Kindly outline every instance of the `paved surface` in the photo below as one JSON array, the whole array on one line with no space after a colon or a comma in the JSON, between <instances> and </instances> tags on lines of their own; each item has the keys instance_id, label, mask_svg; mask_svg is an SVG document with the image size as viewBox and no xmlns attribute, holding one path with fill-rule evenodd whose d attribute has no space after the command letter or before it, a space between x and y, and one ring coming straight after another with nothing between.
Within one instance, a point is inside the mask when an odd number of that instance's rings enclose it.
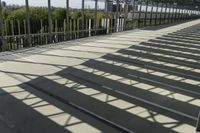
<instances>
[{"instance_id":1,"label":"paved surface","mask_svg":"<svg viewBox=\"0 0 200 133\"><path fill-rule=\"evenodd\" d=\"M124 132L135 133L194 133L200 108L200 31L200 20L194 21L168 27L164 27L148 28L141 30L128 31L105 36L94 37L61 43L54 45L38 47L11 52L0 53L0 132L5 133L65 133L69 132L78 133L98 133L102 132L111 133L120 133Z\"/></svg>"}]
</instances>

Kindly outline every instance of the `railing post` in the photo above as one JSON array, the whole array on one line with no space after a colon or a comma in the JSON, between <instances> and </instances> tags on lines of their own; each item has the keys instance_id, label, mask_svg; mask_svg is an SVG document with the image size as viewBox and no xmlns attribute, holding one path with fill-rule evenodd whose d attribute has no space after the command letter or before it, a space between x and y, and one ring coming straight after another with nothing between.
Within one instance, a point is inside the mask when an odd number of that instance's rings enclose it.
<instances>
[{"instance_id":1,"label":"railing post","mask_svg":"<svg viewBox=\"0 0 200 133\"><path fill-rule=\"evenodd\" d=\"M179 22L179 17L180 13L179 15L180 9L180 7L178 7L177 10L176 15L177 13L177 15L176 19L177 17L176 21Z\"/></svg>"},{"instance_id":2,"label":"railing post","mask_svg":"<svg viewBox=\"0 0 200 133\"><path fill-rule=\"evenodd\" d=\"M164 24L166 24L166 20L167 12L168 4L166 2L165 7L164 20Z\"/></svg>"},{"instance_id":3,"label":"railing post","mask_svg":"<svg viewBox=\"0 0 200 133\"><path fill-rule=\"evenodd\" d=\"M29 7L29 0L25 0L26 6L26 22L27 32L26 36L28 45L31 47L32 46L31 42L31 38L30 34L31 34L30 24L30 20Z\"/></svg>"},{"instance_id":4,"label":"railing post","mask_svg":"<svg viewBox=\"0 0 200 133\"><path fill-rule=\"evenodd\" d=\"M183 21L184 20L185 21L187 17L187 9L184 9Z\"/></svg>"},{"instance_id":5,"label":"railing post","mask_svg":"<svg viewBox=\"0 0 200 133\"><path fill-rule=\"evenodd\" d=\"M91 19L89 19L89 28L88 26L89 30L89 38L91 35Z\"/></svg>"},{"instance_id":6,"label":"railing post","mask_svg":"<svg viewBox=\"0 0 200 133\"><path fill-rule=\"evenodd\" d=\"M70 27L69 20L69 0L66 0L66 19L65 26L66 24L65 29L65 35L67 41L69 38L69 25Z\"/></svg>"},{"instance_id":7,"label":"railing post","mask_svg":"<svg viewBox=\"0 0 200 133\"><path fill-rule=\"evenodd\" d=\"M43 21L44 20L40 19L40 30L41 28L40 33L42 34L44 32L43 27Z\"/></svg>"},{"instance_id":8,"label":"railing post","mask_svg":"<svg viewBox=\"0 0 200 133\"><path fill-rule=\"evenodd\" d=\"M81 25L82 29L81 28L82 32L82 36L84 37L85 36L84 32L85 33L84 31L85 27L85 16L84 12L85 4L85 0L82 0L82 4L81 11L82 21L81 19L82 23L82 27Z\"/></svg>"},{"instance_id":9,"label":"railing post","mask_svg":"<svg viewBox=\"0 0 200 133\"><path fill-rule=\"evenodd\" d=\"M118 25L119 21L118 23L119 15L119 9L120 3L119 5L119 0L116 0L117 4L116 2L116 16L115 25L116 31L117 33L119 29L117 28L119 28Z\"/></svg>"},{"instance_id":10,"label":"railing post","mask_svg":"<svg viewBox=\"0 0 200 133\"><path fill-rule=\"evenodd\" d=\"M155 25L157 25L157 21L158 13L158 9L159 3L157 1L156 6L156 12L155 21Z\"/></svg>"},{"instance_id":11,"label":"railing post","mask_svg":"<svg viewBox=\"0 0 200 133\"><path fill-rule=\"evenodd\" d=\"M200 18L200 11L198 9L198 18Z\"/></svg>"},{"instance_id":12,"label":"railing post","mask_svg":"<svg viewBox=\"0 0 200 133\"><path fill-rule=\"evenodd\" d=\"M146 2L146 6L145 15L144 26L147 26L147 18L148 8L149 0L144 1Z\"/></svg>"},{"instance_id":13,"label":"railing post","mask_svg":"<svg viewBox=\"0 0 200 133\"><path fill-rule=\"evenodd\" d=\"M175 14L174 21L177 22L177 9L178 11L177 5L175 9Z\"/></svg>"},{"instance_id":14,"label":"railing post","mask_svg":"<svg viewBox=\"0 0 200 133\"><path fill-rule=\"evenodd\" d=\"M171 19L171 23L173 23L174 15L174 5L172 5L172 10Z\"/></svg>"},{"instance_id":15,"label":"railing post","mask_svg":"<svg viewBox=\"0 0 200 133\"><path fill-rule=\"evenodd\" d=\"M97 33L97 10L98 4L98 0L95 0L95 5L94 18L94 26L95 36Z\"/></svg>"},{"instance_id":16,"label":"railing post","mask_svg":"<svg viewBox=\"0 0 200 133\"><path fill-rule=\"evenodd\" d=\"M132 1L132 28L133 30L135 25L134 24L134 19L135 7L135 1L136 0Z\"/></svg>"},{"instance_id":17,"label":"railing post","mask_svg":"<svg viewBox=\"0 0 200 133\"><path fill-rule=\"evenodd\" d=\"M179 10L178 20L180 23L181 19L182 7L180 7Z\"/></svg>"},{"instance_id":18,"label":"railing post","mask_svg":"<svg viewBox=\"0 0 200 133\"><path fill-rule=\"evenodd\" d=\"M180 14L180 21L184 20L183 19L183 7L181 7Z\"/></svg>"},{"instance_id":19,"label":"railing post","mask_svg":"<svg viewBox=\"0 0 200 133\"><path fill-rule=\"evenodd\" d=\"M142 2L141 0L139 4L140 4L139 12L138 21L138 28L140 28L141 15L142 6Z\"/></svg>"},{"instance_id":20,"label":"railing post","mask_svg":"<svg viewBox=\"0 0 200 133\"><path fill-rule=\"evenodd\" d=\"M126 30L127 28L127 23L128 9L128 0L125 0L124 5L125 3L124 8L124 19L123 30Z\"/></svg>"},{"instance_id":21,"label":"railing post","mask_svg":"<svg viewBox=\"0 0 200 133\"><path fill-rule=\"evenodd\" d=\"M4 21L5 26L4 24L5 30L5 36L9 35L8 34L8 31L7 26L8 28L7 23L7 21Z\"/></svg>"},{"instance_id":22,"label":"railing post","mask_svg":"<svg viewBox=\"0 0 200 133\"><path fill-rule=\"evenodd\" d=\"M185 12L185 8L183 6L182 15L182 21L184 21Z\"/></svg>"},{"instance_id":23,"label":"railing post","mask_svg":"<svg viewBox=\"0 0 200 133\"><path fill-rule=\"evenodd\" d=\"M6 49L6 44L4 36L4 25L3 18L2 9L2 5L1 0L0 1L0 51L5 51Z\"/></svg>"},{"instance_id":24,"label":"railing post","mask_svg":"<svg viewBox=\"0 0 200 133\"><path fill-rule=\"evenodd\" d=\"M164 3L161 3L161 7L160 16L159 25L163 24L162 23L162 20L163 8Z\"/></svg>"},{"instance_id":25,"label":"railing post","mask_svg":"<svg viewBox=\"0 0 200 133\"><path fill-rule=\"evenodd\" d=\"M168 24L172 23L173 11L173 6L174 5L170 4L170 8L168 18Z\"/></svg>"},{"instance_id":26,"label":"railing post","mask_svg":"<svg viewBox=\"0 0 200 133\"><path fill-rule=\"evenodd\" d=\"M106 34L109 34L109 21L108 8L108 3L109 5L108 0L105 0L105 9L106 19L105 24L106 30Z\"/></svg>"},{"instance_id":27,"label":"railing post","mask_svg":"<svg viewBox=\"0 0 200 133\"><path fill-rule=\"evenodd\" d=\"M26 36L27 32L27 28L26 21L24 18L23 22L24 28L24 33Z\"/></svg>"},{"instance_id":28,"label":"railing post","mask_svg":"<svg viewBox=\"0 0 200 133\"><path fill-rule=\"evenodd\" d=\"M188 20L190 16L189 15L189 10L187 10L187 18L186 19Z\"/></svg>"},{"instance_id":29,"label":"railing post","mask_svg":"<svg viewBox=\"0 0 200 133\"><path fill-rule=\"evenodd\" d=\"M13 35L15 35L14 24L14 20L12 20L10 21L11 25L11 35L15 36Z\"/></svg>"},{"instance_id":30,"label":"railing post","mask_svg":"<svg viewBox=\"0 0 200 133\"><path fill-rule=\"evenodd\" d=\"M51 11L52 13L51 8L51 0L48 0L48 26L49 38L49 42L52 43L52 14Z\"/></svg>"},{"instance_id":31,"label":"railing post","mask_svg":"<svg viewBox=\"0 0 200 133\"><path fill-rule=\"evenodd\" d=\"M18 33L18 35L21 35L21 30L20 21L18 19L17 21Z\"/></svg>"},{"instance_id":32,"label":"railing post","mask_svg":"<svg viewBox=\"0 0 200 133\"><path fill-rule=\"evenodd\" d=\"M154 4L155 3L151 2L151 6L150 19L150 25L152 25L153 10Z\"/></svg>"}]
</instances>

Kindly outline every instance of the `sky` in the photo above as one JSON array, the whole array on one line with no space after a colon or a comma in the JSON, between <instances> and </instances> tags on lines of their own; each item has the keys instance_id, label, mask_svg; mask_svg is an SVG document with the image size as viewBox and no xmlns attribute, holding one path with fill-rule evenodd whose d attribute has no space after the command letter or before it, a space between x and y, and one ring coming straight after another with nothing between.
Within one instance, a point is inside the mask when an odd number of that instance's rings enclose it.
<instances>
[{"instance_id":1,"label":"sky","mask_svg":"<svg viewBox=\"0 0 200 133\"><path fill-rule=\"evenodd\" d=\"M29 0L29 5L32 6L47 6L47 1L49 0ZM66 5L66 0L51 0L51 2L52 6L57 7L65 7ZM82 0L69 0L70 7L75 8L81 8ZM25 0L1 0L4 1L8 4L14 4L21 5L25 5ZM85 0L85 7L88 8L86 7L90 6L90 8L94 8L95 2L91 0ZM105 3L103 2L98 2L98 4L100 8L104 8ZM144 7L141 9L143 10L146 8ZM149 11L151 10L149 9L148 9ZM103 1L105 0L101 0ZM159 9L160 11L160 8Z\"/></svg>"},{"instance_id":2,"label":"sky","mask_svg":"<svg viewBox=\"0 0 200 133\"><path fill-rule=\"evenodd\" d=\"M29 0L29 4L32 6L47 6L47 0ZM57 7L65 7L66 0L51 0L52 6ZM70 7L77 8L81 8L81 4L82 0L68 0L70 1L69 4L70 2ZM14 4L21 5L25 5L25 0L1 0L4 1L8 4ZM91 1L89 0L85 2L85 6L87 7L90 6L92 9L94 6L94 1ZM104 2L99 2L99 7L103 8L104 6Z\"/></svg>"}]
</instances>

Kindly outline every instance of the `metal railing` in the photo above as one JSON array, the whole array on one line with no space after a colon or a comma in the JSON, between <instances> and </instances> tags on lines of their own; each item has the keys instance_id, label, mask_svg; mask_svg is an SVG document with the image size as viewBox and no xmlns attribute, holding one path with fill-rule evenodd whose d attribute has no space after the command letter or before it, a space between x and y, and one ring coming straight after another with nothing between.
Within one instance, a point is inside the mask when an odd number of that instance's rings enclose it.
<instances>
[{"instance_id":1,"label":"metal railing","mask_svg":"<svg viewBox=\"0 0 200 133\"><path fill-rule=\"evenodd\" d=\"M127 3L124 1L125 5L123 11L121 5L122 3L118 1L116 5L116 11L112 12L105 10L106 17L102 19L97 19L97 4L98 0L95 0L95 4L94 15L93 19L89 19L85 18L84 0L82 0L82 7L81 11L82 17L78 19L74 19L70 18L69 12L69 0L66 0L66 19L60 21L51 19L52 13L51 0L47 0L48 2L48 20L37 20L37 22L32 21L30 17L29 10L29 1L25 0L26 8L25 7L26 15L26 19L22 22L18 20L3 21L2 12L2 8L0 4L0 51L13 50L34 46L55 43L80 38L117 32L150 26L174 23L186 21L194 19L199 18L199 11L182 8L178 8L178 6L174 6L157 3L152 3L147 0L146 3L142 3L134 1ZM130 12L128 8L131 4L132 12ZM142 6L147 8L143 11ZM106 4L106 9L108 1L105 0ZM148 8L151 7L151 10ZM157 10L160 9L160 11Z\"/></svg>"}]
</instances>

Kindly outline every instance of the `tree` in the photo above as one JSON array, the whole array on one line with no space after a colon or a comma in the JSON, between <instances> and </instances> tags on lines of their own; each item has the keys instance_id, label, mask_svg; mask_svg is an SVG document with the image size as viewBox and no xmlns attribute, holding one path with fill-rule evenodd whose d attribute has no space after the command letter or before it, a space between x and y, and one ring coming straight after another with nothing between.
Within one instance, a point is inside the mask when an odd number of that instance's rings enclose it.
<instances>
[{"instance_id":1,"label":"tree","mask_svg":"<svg viewBox=\"0 0 200 133\"><path fill-rule=\"evenodd\" d=\"M44 20L47 20L48 18L48 13L47 8L30 8L30 18L33 20L42 20L40 19Z\"/></svg>"},{"instance_id":2,"label":"tree","mask_svg":"<svg viewBox=\"0 0 200 133\"><path fill-rule=\"evenodd\" d=\"M42 19L44 20L48 18L48 12L46 8L30 8L30 16L31 20L38 20ZM15 10L9 13L5 13L5 18L6 16L8 20L18 20L22 21L22 20L26 19L25 8L22 8Z\"/></svg>"},{"instance_id":3,"label":"tree","mask_svg":"<svg viewBox=\"0 0 200 133\"><path fill-rule=\"evenodd\" d=\"M103 11L99 11L98 13L97 11L97 19L101 19L106 18L106 16L104 12Z\"/></svg>"},{"instance_id":4,"label":"tree","mask_svg":"<svg viewBox=\"0 0 200 133\"><path fill-rule=\"evenodd\" d=\"M6 20L11 13L11 12L6 9L3 9L3 18Z\"/></svg>"},{"instance_id":5,"label":"tree","mask_svg":"<svg viewBox=\"0 0 200 133\"><path fill-rule=\"evenodd\" d=\"M73 19L78 19L82 17L82 16L80 11L74 11L76 12L72 12L71 15Z\"/></svg>"},{"instance_id":6,"label":"tree","mask_svg":"<svg viewBox=\"0 0 200 133\"><path fill-rule=\"evenodd\" d=\"M8 21L13 20L20 20L21 21L25 19L25 9L24 8L20 8L20 9L15 10L10 13L7 17L7 19Z\"/></svg>"},{"instance_id":7,"label":"tree","mask_svg":"<svg viewBox=\"0 0 200 133\"><path fill-rule=\"evenodd\" d=\"M64 20L66 17L66 10L63 8L58 8L60 9L55 9L57 10L53 11L52 16L53 19L62 20Z\"/></svg>"}]
</instances>

